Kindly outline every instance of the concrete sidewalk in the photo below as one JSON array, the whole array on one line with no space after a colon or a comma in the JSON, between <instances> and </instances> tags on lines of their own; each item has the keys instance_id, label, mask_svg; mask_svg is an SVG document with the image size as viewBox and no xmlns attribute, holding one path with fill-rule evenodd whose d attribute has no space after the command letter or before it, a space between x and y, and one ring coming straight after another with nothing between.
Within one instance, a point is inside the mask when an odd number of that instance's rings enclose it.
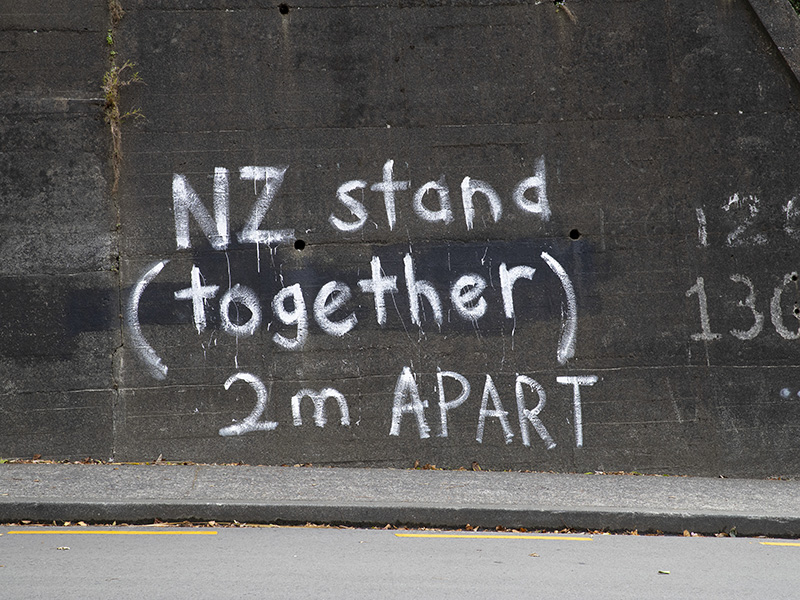
<instances>
[{"instance_id":1,"label":"concrete sidewalk","mask_svg":"<svg viewBox=\"0 0 800 600\"><path fill-rule=\"evenodd\" d=\"M0 464L0 522L35 521L135 522L201 520L289 524L319 523L364 526L406 525L410 526L504 528L597 530L681 533L685 530L706 534L732 531L739 535L800 536L800 481L751 480L648 476L367 469L192 465L188 466L160 465Z\"/></svg>"}]
</instances>

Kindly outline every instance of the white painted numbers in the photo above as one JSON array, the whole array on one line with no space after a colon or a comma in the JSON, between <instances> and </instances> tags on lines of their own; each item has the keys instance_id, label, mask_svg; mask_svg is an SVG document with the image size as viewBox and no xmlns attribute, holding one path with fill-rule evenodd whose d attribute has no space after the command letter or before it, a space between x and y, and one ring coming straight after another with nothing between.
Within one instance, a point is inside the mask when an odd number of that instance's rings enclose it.
<instances>
[{"instance_id":1,"label":"white painted numbers","mask_svg":"<svg viewBox=\"0 0 800 600\"><path fill-rule=\"evenodd\" d=\"M761 201L756 194L741 194L737 192L732 194L721 204L695 208L695 215L697 222L697 247L706 248L714 245L732 248L752 248L764 246L774 238L778 230L772 223L778 220L777 210L762 210ZM795 241L800 240L800 198L794 196L780 207L783 233L787 235L781 241Z\"/></svg>"},{"instance_id":2,"label":"white painted numbers","mask_svg":"<svg viewBox=\"0 0 800 600\"><path fill-rule=\"evenodd\" d=\"M261 420L267 407L268 397L268 393L266 388L259 378L249 373L242 373L233 374L224 384L225 389L229 390L234 383L241 380L250 385L256 393L256 404L253 410L245 419L241 421L220 429L218 433L222 436L228 436L241 435L249 432L258 431L272 431L278 426L278 422Z\"/></svg>"},{"instance_id":3,"label":"white painted numbers","mask_svg":"<svg viewBox=\"0 0 800 600\"><path fill-rule=\"evenodd\" d=\"M236 381L243 381L251 386L256 393L256 404L251 413L241 421L234 420L233 424L224 427L219 430L219 435L226 437L233 436L238 436L253 432L267 432L275 430L278 426L278 422L265 420L268 406L268 393L265 385L258 377L250 373L240 372L231 376L224 384L225 390L229 390ZM304 388L291 398L291 402L294 426L298 427L303 425L300 408L302 398L308 398L312 401L314 408L314 423L322 429L327 423L325 405L325 400L332 399L337 402L340 413L340 424L345 427L350 425L349 409L345 397L335 389L325 388L319 391Z\"/></svg>"},{"instance_id":4,"label":"white painted numbers","mask_svg":"<svg viewBox=\"0 0 800 600\"><path fill-rule=\"evenodd\" d=\"M737 272L727 278L736 285L725 285L721 282L710 288L704 276L697 276L695 284L685 291L686 298L696 296L699 321L699 331L689 335L693 341L711 342L723 339L724 333L714 330L711 317L727 320L734 318L744 325L729 329L728 334L737 339L748 342L755 339L764 331L765 311L769 310L770 320L776 334L786 340L800 339L800 322L796 325L790 325L792 319L800 319L800 309L796 300L790 310L784 296L788 289L798 292L798 274L794 270L783 275L765 294L769 300L759 300L759 292L749 276ZM716 218L718 231L714 232L714 239L732 249L765 246L769 240L767 233L768 229L759 222L761 212L759 198L754 195L734 193L718 208L722 210L710 214ZM784 231L792 240L800 239L797 234L800 215L797 198L791 198L782 209L785 218ZM712 235L709 231L709 218L704 208L696 208L698 246L704 249L710 248ZM719 305L730 307L726 313L720 314ZM728 219L723 229L720 223L721 215ZM713 311L709 307L709 292L713 292L711 297Z\"/></svg>"},{"instance_id":5,"label":"white painted numbers","mask_svg":"<svg viewBox=\"0 0 800 600\"><path fill-rule=\"evenodd\" d=\"M699 333L692 334L691 338L696 341L709 341L722 338L720 334L712 333L710 327L710 321L708 313L707 298L705 290L705 283L703 277L698 277L696 284L686 291L686 297L696 294L698 296L700 320L702 331Z\"/></svg>"},{"instance_id":6,"label":"white painted numbers","mask_svg":"<svg viewBox=\"0 0 800 600\"><path fill-rule=\"evenodd\" d=\"M745 314L749 312L750 317L749 321L750 325L747 329L732 328L728 333L739 340L754 340L763 330L765 315L757 308L758 298L756 290L751 280L746 276L739 274L729 276L730 281L744 285L747 289L746 296L737 295L727 298L729 305L736 299L736 306L747 310L741 312ZM773 289L769 303L771 321L776 333L785 340L791 340L800 339L800 322L797 326L797 330L792 330L787 326L785 310L781 303L785 288L798 289L798 272L792 272L784 275L782 282ZM696 283L685 292L687 297L697 295L698 302L700 326L701 332L691 334L691 340L708 342L722 339L722 334L713 332L709 312L708 299L704 277L697 277ZM800 308L795 304L789 318L800 319ZM726 314L726 318L733 316Z\"/></svg>"}]
</instances>

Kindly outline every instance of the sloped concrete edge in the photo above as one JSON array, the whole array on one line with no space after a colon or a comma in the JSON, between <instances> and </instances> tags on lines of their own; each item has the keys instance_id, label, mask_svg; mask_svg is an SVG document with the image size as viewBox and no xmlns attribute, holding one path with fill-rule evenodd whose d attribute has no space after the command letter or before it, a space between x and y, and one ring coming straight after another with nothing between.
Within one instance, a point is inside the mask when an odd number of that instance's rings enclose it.
<instances>
[{"instance_id":1,"label":"sloped concrete edge","mask_svg":"<svg viewBox=\"0 0 800 600\"><path fill-rule=\"evenodd\" d=\"M800 18L787 0L748 0L751 6L775 45L796 78L800 83Z\"/></svg>"}]
</instances>

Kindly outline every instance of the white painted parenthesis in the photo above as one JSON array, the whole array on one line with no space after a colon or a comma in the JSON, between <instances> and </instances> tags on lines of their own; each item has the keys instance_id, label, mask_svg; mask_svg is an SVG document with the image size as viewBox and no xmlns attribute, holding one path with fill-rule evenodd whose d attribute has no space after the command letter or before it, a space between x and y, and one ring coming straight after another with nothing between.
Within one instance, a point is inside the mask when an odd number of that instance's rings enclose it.
<instances>
[{"instance_id":1,"label":"white painted parenthesis","mask_svg":"<svg viewBox=\"0 0 800 600\"><path fill-rule=\"evenodd\" d=\"M164 260L148 266L146 271L137 282L132 291L129 300L126 315L126 319L134 349L145 364L155 379L162 380L166 378L168 369L145 338L141 330L139 319L139 305L142 295L149 284L162 270L169 260Z\"/></svg>"},{"instance_id":2,"label":"white painted parenthesis","mask_svg":"<svg viewBox=\"0 0 800 600\"><path fill-rule=\"evenodd\" d=\"M541 257L558 277L564 290L567 302L567 309L562 326L562 331L557 352L557 359L560 364L565 364L570 358L574 357L575 353L578 320L577 315L577 303L574 288L568 275L560 263L546 252L542 252Z\"/></svg>"}]
</instances>

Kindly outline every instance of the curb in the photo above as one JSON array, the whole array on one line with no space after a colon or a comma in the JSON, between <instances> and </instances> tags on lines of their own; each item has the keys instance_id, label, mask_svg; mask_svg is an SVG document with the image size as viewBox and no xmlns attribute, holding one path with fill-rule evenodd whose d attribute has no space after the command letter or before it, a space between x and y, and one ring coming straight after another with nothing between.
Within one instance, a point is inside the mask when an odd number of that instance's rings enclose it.
<instances>
[{"instance_id":1,"label":"curb","mask_svg":"<svg viewBox=\"0 0 800 600\"><path fill-rule=\"evenodd\" d=\"M105 523L120 522L134 524L158 520L170 522L191 521L207 521L289 525L318 524L369 527L399 526L445 528L463 528L468 525L485 529L530 529L622 532L636 530L641 533L658 533L682 535L685 531L707 535L726 533L743 536L800 537L800 517L710 512L656 511L603 508L571 509L532 507L449 507L433 505L352 504L345 506L327 503L290 502L272 503L232 502L194 502L159 500L135 502L115 501L8 500L0 502L0 522L10 523L25 520L37 522L82 521L89 523Z\"/></svg>"}]
</instances>

